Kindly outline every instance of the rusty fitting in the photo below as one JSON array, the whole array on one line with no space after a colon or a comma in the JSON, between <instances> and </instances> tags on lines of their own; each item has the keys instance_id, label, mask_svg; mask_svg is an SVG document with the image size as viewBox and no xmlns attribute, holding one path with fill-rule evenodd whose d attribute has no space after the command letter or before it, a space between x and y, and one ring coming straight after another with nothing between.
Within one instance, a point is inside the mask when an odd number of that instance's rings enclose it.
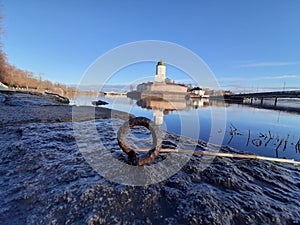
<instances>
[{"instance_id":1,"label":"rusty fitting","mask_svg":"<svg viewBox=\"0 0 300 225\"><path fill-rule=\"evenodd\" d=\"M118 143L121 148L128 156L129 161L134 165L141 166L152 162L159 154L160 148L161 150L162 142L161 133L159 129L150 119L143 117L137 117L130 119L123 124L119 129L117 135ZM142 126L147 128L151 132L152 136L153 148L151 149L145 154L139 157L136 156L136 152L132 149L130 147L127 141L126 136L127 133L130 127L131 128L135 126Z\"/></svg>"}]
</instances>

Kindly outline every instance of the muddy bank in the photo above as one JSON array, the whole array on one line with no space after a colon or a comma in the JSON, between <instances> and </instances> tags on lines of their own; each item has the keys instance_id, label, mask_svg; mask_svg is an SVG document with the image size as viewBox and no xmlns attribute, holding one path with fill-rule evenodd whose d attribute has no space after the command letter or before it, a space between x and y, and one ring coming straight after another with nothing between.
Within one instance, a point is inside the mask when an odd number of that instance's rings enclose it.
<instances>
[{"instance_id":1,"label":"muddy bank","mask_svg":"<svg viewBox=\"0 0 300 225\"><path fill-rule=\"evenodd\" d=\"M173 176L159 183L141 187L118 184L100 176L89 163L78 148L77 140L74 136L73 122L38 123L34 122L17 124L7 120L6 124L0 128L0 218L1 224L178 224L300 224L300 169L292 165L250 160L243 160L223 158L215 158L205 170L201 169L203 164L203 157L193 156L185 166ZM97 133L107 152L120 162L126 164L126 157L117 144L116 127L125 121L119 118L112 120L108 118L96 121ZM164 133L163 147L173 148L177 146L179 137L175 135ZM209 147L204 142L197 141L197 149L206 151ZM234 149L224 147L220 151L227 152L238 152ZM191 141L186 139L180 144L187 148ZM99 153L99 148L89 153L96 158ZM110 161L101 161L108 168L113 166ZM160 156L159 160L163 160L170 156L166 154ZM87 122L78 122L78 124L90 125ZM87 149L94 143L86 143Z\"/></svg>"}]
</instances>

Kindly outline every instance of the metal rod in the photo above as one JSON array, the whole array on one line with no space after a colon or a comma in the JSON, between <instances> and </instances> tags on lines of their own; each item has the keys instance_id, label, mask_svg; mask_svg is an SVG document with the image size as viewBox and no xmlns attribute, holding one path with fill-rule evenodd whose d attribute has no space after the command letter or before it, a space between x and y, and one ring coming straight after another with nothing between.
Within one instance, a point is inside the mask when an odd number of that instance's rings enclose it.
<instances>
[{"instance_id":1,"label":"metal rod","mask_svg":"<svg viewBox=\"0 0 300 225\"><path fill-rule=\"evenodd\" d=\"M162 149L161 148L160 153L183 153L199 155L217 156L220 157L238 158L249 159L256 159L269 161L280 162L291 163L295 165L296 166L300 164L300 162L296 161L293 159L285 159L269 157L259 156L255 155L239 154L225 153L206 151L198 151L190 150L174 149L170 149L166 148L168 149ZM135 149L135 152L147 152L150 150L146 149Z\"/></svg>"}]
</instances>

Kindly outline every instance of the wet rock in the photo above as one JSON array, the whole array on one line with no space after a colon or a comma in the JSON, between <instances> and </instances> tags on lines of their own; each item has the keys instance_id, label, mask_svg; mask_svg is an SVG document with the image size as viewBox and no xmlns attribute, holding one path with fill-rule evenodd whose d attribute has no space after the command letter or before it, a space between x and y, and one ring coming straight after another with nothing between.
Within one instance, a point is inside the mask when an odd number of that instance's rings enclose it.
<instances>
[{"instance_id":1,"label":"wet rock","mask_svg":"<svg viewBox=\"0 0 300 225\"><path fill-rule=\"evenodd\" d=\"M164 181L146 186L131 186L114 183L98 174L88 162L77 146L83 146L95 161L99 155L99 149L91 148L98 142L80 143L74 136L73 123L66 122L48 124L34 123L0 127L0 158L1 162L0 173L0 220L2 224L300 224L300 169L291 165L251 160L245 160L222 158L215 158L206 167L202 167L206 162L203 157L194 156L175 174ZM113 123L111 119L96 120L97 134L109 154L121 162L126 163L127 159L118 146L115 134L116 128L124 121L117 119ZM190 140L186 139L185 143L179 143L177 135L169 134L164 136L165 146L188 145L192 144ZM107 169L116 166L110 161L100 161ZM237 151L229 148L222 148L221 151L232 153ZM207 148L203 142L197 142L199 148ZM167 160L169 155L165 154L160 160Z\"/></svg>"},{"instance_id":2,"label":"wet rock","mask_svg":"<svg viewBox=\"0 0 300 225\"><path fill-rule=\"evenodd\" d=\"M63 96L59 95L58 94L45 91L43 95L50 99L58 102L64 104L69 104L70 102L68 98Z\"/></svg>"},{"instance_id":3,"label":"wet rock","mask_svg":"<svg viewBox=\"0 0 300 225\"><path fill-rule=\"evenodd\" d=\"M109 103L102 100L98 100L96 101L92 101L92 105L98 106L99 105L105 105L109 104Z\"/></svg>"}]
</instances>

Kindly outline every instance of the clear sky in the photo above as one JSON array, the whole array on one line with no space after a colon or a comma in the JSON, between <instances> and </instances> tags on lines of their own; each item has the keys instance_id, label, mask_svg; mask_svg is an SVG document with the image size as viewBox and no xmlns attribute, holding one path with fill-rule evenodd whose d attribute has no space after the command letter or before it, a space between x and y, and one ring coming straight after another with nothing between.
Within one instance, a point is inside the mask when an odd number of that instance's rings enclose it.
<instances>
[{"instance_id":1,"label":"clear sky","mask_svg":"<svg viewBox=\"0 0 300 225\"><path fill-rule=\"evenodd\" d=\"M221 86L227 89L242 90L248 88L259 89L288 87L300 89L300 0L253 0L249 1L233 0L186 1L178 0L171 1L157 0L146 1L120 0L53 0L49 1L31 0L2 0L2 8L4 32L2 41L10 63L20 68L34 72L35 74L44 73L44 79L48 79L54 82L63 82L69 84L77 84L90 64L100 56L117 46L131 42L145 40L159 40L173 42L189 49L202 58L214 73ZM136 78L139 74L123 75L112 82L122 84ZM143 70L146 75L154 74L155 70L147 64ZM171 79L180 80L180 75L174 70Z\"/></svg>"}]
</instances>

